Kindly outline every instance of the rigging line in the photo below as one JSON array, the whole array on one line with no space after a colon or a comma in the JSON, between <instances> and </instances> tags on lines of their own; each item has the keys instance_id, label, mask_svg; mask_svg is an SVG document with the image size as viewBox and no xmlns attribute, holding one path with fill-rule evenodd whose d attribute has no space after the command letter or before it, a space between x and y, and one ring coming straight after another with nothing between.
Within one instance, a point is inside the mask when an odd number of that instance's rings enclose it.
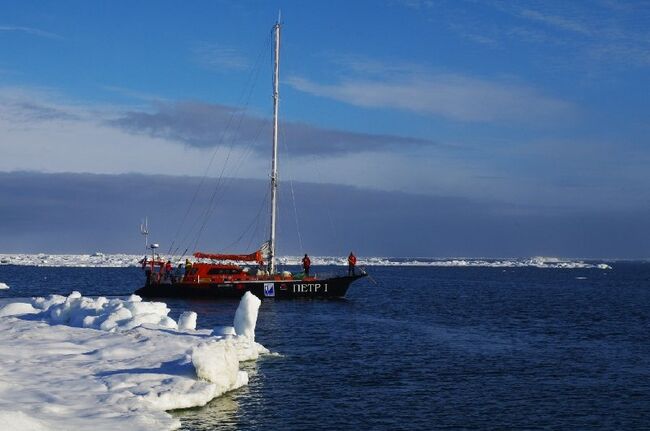
<instances>
[{"instance_id":1,"label":"rigging line","mask_svg":"<svg viewBox=\"0 0 650 431\"><path fill-rule=\"evenodd\" d=\"M180 223L172 241L169 248L169 252L173 247L180 233L190 212L193 207L199 192L203 185L216 156L220 148L220 143L214 146L215 147L208 164L198 186L196 187L191 200L182 219L181 223ZM223 135L229 127L232 119L234 116L234 110L230 116L227 122L226 128L222 134ZM177 248L181 247L179 245Z\"/></svg>"},{"instance_id":2,"label":"rigging line","mask_svg":"<svg viewBox=\"0 0 650 431\"><path fill-rule=\"evenodd\" d=\"M215 208L216 198L220 190L223 193L221 186L224 181L225 173L236 143L232 140L230 145L218 179L202 217L202 222L200 227L195 236L194 246L195 250L207 223Z\"/></svg>"},{"instance_id":3,"label":"rigging line","mask_svg":"<svg viewBox=\"0 0 650 431\"><path fill-rule=\"evenodd\" d=\"M268 118L261 122L255 134L253 139L244 147L242 153L239 158L234 164L234 167L232 175L224 180L225 182L223 186L220 190L219 198L224 195L229 186L235 181L235 177L241 168L245 161L249 158L253 151L254 146L258 141L262 131L265 129L269 122Z\"/></svg>"},{"instance_id":4,"label":"rigging line","mask_svg":"<svg viewBox=\"0 0 650 431\"><path fill-rule=\"evenodd\" d=\"M220 139L213 152L199 184L195 191L174 237L169 249L170 252L179 235L193 207L199 192L205 182L209 172L224 139L237 112L237 110L233 110L230 115L225 128L221 134ZM265 41L257 56L255 64L251 69L247 80L247 84L245 88L249 87L257 78L259 74L259 69L256 74L256 68L258 68L261 60L262 54L268 44L270 46L271 33L269 32ZM246 91L244 88L240 101L244 98ZM179 249L180 245L176 248Z\"/></svg>"},{"instance_id":5,"label":"rigging line","mask_svg":"<svg viewBox=\"0 0 650 431\"><path fill-rule=\"evenodd\" d=\"M247 250L251 249L252 243L253 241L258 235L259 230L262 217L258 217L256 220L255 227L251 234L247 244L245 248ZM261 209L263 209L268 206L268 200L270 192L266 194L265 200L262 201ZM261 210L260 213L261 215Z\"/></svg>"},{"instance_id":6,"label":"rigging line","mask_svg":"<svg viewBox=\"0 0 650 431\"><path fill-rule=\"evenodd\" d=\"M213 204L214 200L214 196L216 192L219 188L221 184L224 173L231 155L234 148L234 142L232 142L229 148L223 165L218 179L216 184L209 203L203 213L203 217L207 218L210 212L210 208ZM185 243L195 229L201 219L200 215L195 221L187 232L183 239L182 243ZM197 231L197 236L200 236L203 230L205 223L204 223L199 231ZM246 104L246 108L241 114L242 119L244 115L248 106L248 101ZM241 120L236 130L238 131L241 124ZM196 248L197 240L194 247ZM221 146L221 141L219 145ZM248 100L250 101L250 97Z\"/></svg>"},{"instance_id":7,"label":"rigging line","mask_svg":"<svg viewBox=\"0 0 650 431\"><path fill-rule=\"evenodd\" d=\"M239 159L236 163L236 167L233 172L233 176L223 179L224 184L219 190L215 190L215 203L221 199L225 194L227 190L235 180L234 176L239 170L244 163L250 156L253 152L253 144L248 144ZM211 207L211 208L209 213L205 214L205 221L209 220L213 212L216 208L216 204ZM253 142L257 141L262 129L264 129L268 121L265 121L259 129ZM237 244L250 228L250 227L243 232L241 238L233 243L224 248L228 249L232 246Z\"/></svg>"},{"instance_id":8,"label":"rigging line","mask_svg":"<svg viewBox=\"0 0 650 431\"><path fill-rule=\"evenodd\" d=\"M259 208L256 215L254 216L249 224L242 234L233 242L226 247L225 246L225 251L230 249L239 243L250 230L256 222L259 223L260 216L264 208L266 201L265 197L261 202L262 204ZM268 197L268 192L267 195Z\"/></svg>"},{"instance_id":9,"label":"rigging line","mask_svg":"<svg viewBox=\"0 0 650 431\"><path fill-rule=\"evenodd\" d=\"M294 215L295 224L300 248L304 253L304 248L301 234L299 224L299 219L298 215L293 182L293 177L291 174L288 176L292 200ZM285 154L287 158L287 165L290 165L292 162L289 151L285 131L284 133L284 128L280 128L281 133L283 138L283 145L285 150Z\"/></svg>"},{"instance_id":10,"label":"rigging line","mask_svg":"<svg viewBox=\"0 0 650 431\"><path fill-rule=\"evenodd\" d=\"M196 221L203 220L200 227L196 232L194 243L194 248L196 248L203 232L211 215L215 208L216 198L220 194L218 192L225 193L225 187L221 187L224 182L228 184L228 180L224 180L226 168L227 168L230 160L235 143L233 138L226 156L226 159L223 165L215 187L210 197L208 204L201 217ZM185 241L198 224L195 222L191 229L185 237L184 241ZM247 110L253 90L253 87L247 97L246 108ZM273 27L269 33L268 32L267 44L270 48L270 43ZM237 129L238 131L243 121L244 115L242 112ZM260 69L256 67L256 71L254 83L256 84ZM242 157L242 162L246 155L245 153Z\"/></svg>"},{"instance_id":11,"label":"rigging line","mask_svg":"<svg viewBox=\"0 0 650 431\"><path fill-rule=\"evenodd\" d=\"M222 181L224 172L230 158L234 145L233 143L230 147L224 162L224 166L221 171L214 189L209 201L208 205L207 205L202 217L203 220L199 229L196 233L193 248L196 249L199 239L203 232L209 218L210 213L212 208L214 204L215 197L220 186Z\"/></svg>"},{"instance_id":12,"label":"rigging line","mask_svg":"<svg viewBox=\"0 0 650 431\"><path fill-rule=\"evenodd\" d=\"M270 45L271 33L269 32L266 42L260 51L254 68L251 73L251 85L247 94L241 98L245 100L244 109L240 111L239 121L235 132L231 137L231 142L214 189L208 204L203 212L203 215L196 219L195 222L185 236L183 242L187 241L196 227L199 221L203 218L203 222L195 236L194 247L195 249L207 222L212 211L216 194L221 185L225 171L228 166L228 162L232 153L235 144L234 137L238 132L248 109L259 75L261 68L261 57L267 45ZM222 136L225 137L225 132Z\"/></svg>"},{"instance_id":13,"label":"rigging line","mask_svg":"<svg viewBox=\"0 0 650 431\"><path fill-rule=\"evenodd\" d=\"M250 250L252 245L251 245L259 230L260 223L262 218L261 215L262 212L266 207L268 203L270 192L271 191L267 190L262 200L261 200L257 215L251 220L251 223L244 233L233 243L228 247L237 245L244 238L246 233L250 231L250 227L254 224L255 226L251 233L246 246L243 250Z\"/></svg>"},{"instance_id":14,"label":"rigging line","mask_svg":"<svg viewBox=\"0 0 650 431\"><path fill-rule=\"evenodd\" d=\"M195 237L194 246L196 248L207 223L215 208L216 199L218 192L225 193L225 187L231 183L232 181L224 180L225 170L227 167L235 144L234 137L226 157L226 161L221 172L215 189L210 198L209 203L203 215L203 222ZM254 88L254 86L249 93L246 105L247 110ZM243 113L240 117L237 131L240 129L244 117ZM254 82L256 85L259 74L260 68L257 68L256 78ZM220 186L225 181L225 185L220 191ZM270 32L267 41L270 41L270 36L272 32ZM245 158L245 155L241 156Z\"/></svg>"},{"instance_id":15,"label":"rigging line","mask_svg":"<svg viewBox=\"0 0 650 431\"><path fill-rule=\"evenodd\" d=\"M229 179L224 179L226 170L231 156L235 146L235 137L240 129L253 92L255 86L253 86L250 91L242 115L240 116L238 125L236 131L233 135L229 149L218 180L205 211L203 217L203 222L196 236L194 247L196 248L207 223L215 208L216 198L219 193L224 194L226 186L221 187L222 183L230 184ZM250 143L244 150L245 154L248 147L253 146Z\"/></svg>"},{"instance_id":16,"label":"rigging line","mask_svg":"<svg viewBox=\"0 0 650 431\"><path fill-rule=\"evenodd\" d=\"M230 185L234 182L234 178L225 176L225 172L222 171L217 184L212 194L208 205L202 216L203 221L200 228L197 232L195 238L194 247L196 248L203 232L206 226L217 206L216 204L225 194ZM233 173L234 176L251 152L251 150L248 146L244 151ZM229 161L231 155L231 151L229 151L226 163Z\"/></svg>"},{"instance_id":17,"label":"rigging line","mask_svg":"<svg viewBox=\"0 0 650 431\"><path fill-rule=\"evenodd\" d=\"M261 122L254 136L254 139L249 142L244 148L244 150L239 158L239 160L235 162L235 167L233 171L233 175L226 179L226 183L224 185L221 190L221 195L225 194L225 192L230 185L235 181L235 177L241 168L244 163L250 156L253 152L253 147L258 141L262 132L266 128L269 123L269 119L268 118Z\"/></svg>"},{"instance_id":18,"label":"rigging line","mask_svg":"<svg viewBox=\"0 0 650 431\"><path fill-rule=\"evenodd\" d=\"M254 231L252 233L245 249L249 250L254 239L254 238L258 237L258 232L260 231L260 227L262 219L262 217L257 217ZM262 201L260 209L260 215L264 208L268 208L270 205L270 189L266 186L266 192ZM263 233L262 238L268 238L268 235L264 234Z\"/></svg>"}]
</instances>

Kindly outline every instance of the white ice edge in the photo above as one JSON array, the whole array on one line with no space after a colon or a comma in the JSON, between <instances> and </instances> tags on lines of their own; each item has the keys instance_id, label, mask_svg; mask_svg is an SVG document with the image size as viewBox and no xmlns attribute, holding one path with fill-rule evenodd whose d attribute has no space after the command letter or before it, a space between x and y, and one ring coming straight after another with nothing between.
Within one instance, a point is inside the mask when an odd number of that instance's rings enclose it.
<instances>
[{"instance_id":1,"label":"white ice edge","mask_svg":"<svg viewBox=\"0 0 650 431\"><path fill-rule=\"evenodd\" d=\"M584 268L612 269L609 264L588 262L581 260L546 257L495 259L463 258L434 259L414 258L401 259L381 257L366 257L358 259L358 266L397 266L460 267L483 267L506 268L526 267L567 269ZM95 253L91 255L53 254L0 254L0 265L21 265L55 267L138 267L143 255ZM347 266L347 256L316 256L311 258L312 265L319 266L329 265L342 266ZM277 258L280 265L300 265L302 256L285 256ZM184 262L184 258L179 261Z\"/></svg>"},{"instance_id":2,"label":"white ice edge","mask_svg":"<svg viewBox=\"0 0 650 431\"><path fill-rule=\"evenodd\" d=\"M128 300L84 297L75 292L68 297L53 295L47 298L33 298L28 302L12 302L0 308L0 429L19 431L90 429L94 431L122 429L135 430L170 430L180 427L180 422L165 411L174 409L201 406L218 396L248 383L248 374L239 369L239 362L256 359L269 351L254 340L255 326L260 300L248 292L240 301L231 335L218 336L224 330L195 330L196 314L185 313L180 325L168 316L169 310L165 303L145 302L133 294Z\"/></svg>"}]
</instances>

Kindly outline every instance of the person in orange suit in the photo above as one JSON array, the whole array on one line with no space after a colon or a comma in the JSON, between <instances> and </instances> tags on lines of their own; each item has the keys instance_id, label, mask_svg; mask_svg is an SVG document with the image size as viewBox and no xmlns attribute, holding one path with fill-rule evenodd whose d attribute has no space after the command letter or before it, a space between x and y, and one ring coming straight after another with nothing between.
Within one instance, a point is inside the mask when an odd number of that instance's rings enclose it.
<instances>
[{"instance_id":1,"label":"person in orange suit","mask_svg":"<svg viewBox=\"0 0 650 431\"><path fill-rule=\"evenodd\" d=\"M348 257L348 276L355 275L355 268L357 260L355 255L351 251Z\"/></svg>"}]
</instances>

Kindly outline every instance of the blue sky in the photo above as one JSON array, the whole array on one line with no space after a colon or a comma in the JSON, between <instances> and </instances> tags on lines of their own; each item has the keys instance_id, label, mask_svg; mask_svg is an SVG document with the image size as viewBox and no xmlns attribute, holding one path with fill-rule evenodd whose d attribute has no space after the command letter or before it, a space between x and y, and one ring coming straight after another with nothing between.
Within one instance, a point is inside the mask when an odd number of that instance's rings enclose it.
<instances>
[{"instance_id":1,"label":"blue sky","mask_svg":"<svg viewBox=\"0 0 650 431\"><path fill-rule=\"evenodd\" d=\"M456 1L388 0L384 1L284 1L0 2L0 171L9 172L196 175L265 179L268 171L270 95L270 30L280 8L283 22L281 93L283 179L357 187L381 191L463 199L523 217L587 217L620 210L636 220L650 208L650 132L650 2ZM607 245L601 245L598 255L608 255ZM564 253L561 245L547 252Z\"/></svg>"}]
</instances>

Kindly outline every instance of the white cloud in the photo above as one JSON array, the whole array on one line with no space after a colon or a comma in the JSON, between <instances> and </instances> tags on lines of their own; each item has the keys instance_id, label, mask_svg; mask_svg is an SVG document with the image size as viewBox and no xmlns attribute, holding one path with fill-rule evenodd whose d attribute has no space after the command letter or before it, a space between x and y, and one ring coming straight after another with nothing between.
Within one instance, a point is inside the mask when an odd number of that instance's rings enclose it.
<instances>
[{"instance_id":1,"label":"white cloud","mask_svg":"<svg viewBox=\"0 0 650 431\"><path fill-rule=\"evenodd\" d=\"M587 2L530 1L522 2L495 0L476 0L431 2L415 0L403 0L401 4L414 10L434 26L444 26L462 38L492 49L521 49L521 42L531 43L531 54L539 56L542 64L559 62L566 67L586 67L590 73L596 64L646 67L650 65L650 32L646 21L650 10L650 2L645 1L625 2L606 0Z\"/></svg>"},{"instance_id":2,"label":"white cloud","mask_svg":"<svg viewBox=\"0 0 650 431\"><path fill-rule=\"evenodd\" d=\"M519 14L525 18L542 23L543 23L561 30L584 34L585 35L591 34L591 30L583 23L576 19L550 14L545 14L533 9L522 9Z\"/></svg>"},{"instance_id":3,"label":"white cloud","mask_svg":"<svg viewBox=\"0 0 650 431\"><path fill-rule=\"evenodd\" d=\"M240 147L249 147L254 151L268 155L268 137L271 131L271 119L252 115L245 110L229 106L188 101L175 103L157 103L154 110L126 112L110 124L134 133L142 133L184 143L191 146L204 148L228 144ZM292 152L299 155L318 154L327 157L334 157L342 154L363 152L374 153L388 149L403 149L437 145L429 140L383 134L358 133L341 130L322 128L303 123L282 120L281 126L283 143L292 148Z\"/></svg>"},{"instance_id":4,"label":"white cloud","mask_svg":"<svg viewBox=\"0 0 650 431\"><path fill-rule=\"evenodd\" d=\"M321 84L302 77L292 77L287 80L289 84L298 90L321 97L325 97L361 107L397 109L410 111L426 115L439 116L453 120L476 122L514 122L535 123L561 120L575 115L577 109L571 103L545 95L534 88L519 84L485 80L457 74L434 74L424 75L419 74L398 78L390 78L385 80L356 78L344 80L335 84Z\"/></svg>"},{"instance_id":5,"label":"white cloud","mask_svg":"<svg viewBox=\"0 0 650 431\"><path fill-rule=\"evenodd\" d=\"M643 169L647 146L638 148L639 154L628 156L618 144L605 148L565 139L540 142L512 142L500 144L481 139L471 144L411 145L408 151L397 151L388 145L377 151L335 153L330 157L323 157L324 151L302 153L281 151L281 179L285 188L288 180L347 185L383 190L395 190L428 195L458 196L531 205L559 205L570 207L575 204L600 206L605 200L622 207L637 202L644 192L632 189L629 184L640 184L647 174ZM67 101L65 96L52 91L0 88L0 171L20 171L120 174L128 173L203 176L209 165L208 176L217 177L223 172L224 177L267 179L269 168L269 151L257 152L246 146L190 146L174 134L136 133L116 125L115 120L124 117L126 109L119 106L84 104ZM612 185L601 189L601 180ZM580 184L597 185L587 189ZM214 164L207 163L214 156Z\"/></svg>"},{"instance_id":6,"label":"white cloud","mask_svg":"<svg viewBox=\"0 0 650 431\"><path fill-rule=\"evenodd\" d=\"M34 28L22 26L6 25L0 25L0 32L18 32L32 35L42 37L53 39L62 39L62 36L54 33Z\"/></svg>"},{"instance_id":7,"label":"white cloud","mask_svg":"<svg viewBox=\"0 0 650 431\"><path fill-rule=\"evenodd\" d=\"M5 88L0 90L0 152L4 155L0 160L0 171L28 170L52 173L61 172L82 172L111 174L128 173L181 175L202 175L215 148L190 148L172 140L131 133L110 125L109 121L125 110L112 106L85 105L61 102L65 97L46 91L36 91L20 89ZM262 162L251 158L238 172L231 165L224 171L225 175L260 178ZM248 155L234 147L231 151L232 160L240 160ZM209 175L217 175L221 170L217 153L216 162ZM223 147L217 151L227 151Z\"/></svg>"},{"instance_id":8,"label":"white cloud","mask_svg":"<svg viewBox=\"0 0 650 431\"><path fill-rule=\"evenodd\" d=\"M0 154L0 171L17 171L24 170L51 173L84 173L115 174L130 173L202 176L215 150L214 146L189 146L173 135L136 133L115 125L115 120L123 116L127 110L116 106L88 105L65 101L66 97L50 90L31 90L0 87ZM360 186L383 190L397 190L428 194L454 190L461 193L470 190L464 180L481 169L466 162L454 159L435 145L415 145L411 148L417 155L400 153L381 145L379 151L353 153L345 152L323 157L324 151L301 154L292 149L289 155L281 144L282 181L292 180ZM258 153L245 146L219 146L208 175L216 177L223 171L224 176L231 177L267 179L269 168L268 151ZM367 140L372 140L374 135L367 135ZM432 159L431 151L438 155ZM316 135L324 132L318 128ZM386 139L377 135L374 139Z\"/></svg>"},{"instance_id":9,"label":"white cloud","mask_svg":"<svg viewBox=\"0 0 650 431\"><path fill-rule=\"evenodd\" d=\"M232 48L218 44L201 43L193 49L193 53L197 62L201 65L212 70L219 71L242 71L248 69L250 65L248 59L236 50Z\"/></svg>"}]
</instances>

